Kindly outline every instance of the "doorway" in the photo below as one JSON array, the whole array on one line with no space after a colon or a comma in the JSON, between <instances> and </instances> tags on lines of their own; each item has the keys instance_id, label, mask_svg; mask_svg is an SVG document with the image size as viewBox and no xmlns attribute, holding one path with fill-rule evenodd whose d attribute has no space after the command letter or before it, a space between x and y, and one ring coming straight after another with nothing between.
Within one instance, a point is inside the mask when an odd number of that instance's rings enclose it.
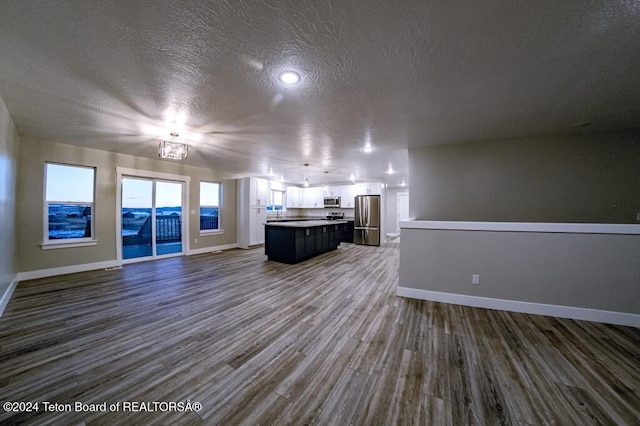
<instances>
[{"instance_id":1,"label":"doorway","mask_svg":"<svg viewBox=\"0 0 640 426\"><path fill-rule=\"evenodd\" d=\"M184 222L185 214L185 182L135 176L122 176L120 180L120 192L121 196L118 215L120 220L119 246L120 250L119 257L122 261L127 262L180 255L185 253L184 235L187 228Z\"/></svg>"},{"instance_id":2,"label":"doorway","mask_svg":"<svg viewBox=\"0 0 640 426\"><path fill-rule=\"evenodd\" d=\"M397 221L396 223L397 235L400 235L400 223L401 221L409 219L409 193L407 192L397 193Z\"/></svg>"}]
</instances>

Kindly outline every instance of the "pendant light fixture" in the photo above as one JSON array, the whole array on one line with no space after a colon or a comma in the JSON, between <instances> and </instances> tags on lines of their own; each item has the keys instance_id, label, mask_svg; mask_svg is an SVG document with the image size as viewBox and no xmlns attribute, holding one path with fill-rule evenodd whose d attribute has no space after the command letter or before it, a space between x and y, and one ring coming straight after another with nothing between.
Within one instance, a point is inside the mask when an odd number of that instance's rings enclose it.
<instances>
[{"instance_id":1,"label":"pendant light fixture","mask_svg":"<svg viewBox=\"0 0 640 426\"><path fill-rule=\"evenodd\" d=\"M176 142L175 143L175 138L180 135L176 132L170 132L171 141L161 141L159 144L159 150L158 154L161 158L177 160L183 160L187 158L188 154L188 145Z\"/></svg>"},{"instance_id":2,"label":"pendant light fixture","mask_svg":"<svg viewBox=\"0 0 640 426\"><path fill-rule=\"evenodd\" d=\"M307 163L304 164L305 170L305 177L303 183L304 188L309 186L309 181L307 173L308 168L309 164Z\"/></svg>"}]
</instances>

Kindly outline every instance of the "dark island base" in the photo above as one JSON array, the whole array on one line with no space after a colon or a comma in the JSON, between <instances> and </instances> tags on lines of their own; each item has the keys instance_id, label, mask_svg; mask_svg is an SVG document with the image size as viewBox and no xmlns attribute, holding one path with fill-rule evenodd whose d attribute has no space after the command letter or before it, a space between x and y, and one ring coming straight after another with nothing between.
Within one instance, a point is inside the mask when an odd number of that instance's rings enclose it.
<instances>
[{"instance_id":1,"label":"dark island base","mask_svg":"<svg viewBox=\"0 0 640 426\"><path fill-rule=\"evenodd\" d=\"M294 264L338 248L340 241L340 228L341 224L332 224L334 223L314 226L296 227L289 227L266 224L265 229L265 252L269 260L290 264Z\"/></svg>"}]
</instances>

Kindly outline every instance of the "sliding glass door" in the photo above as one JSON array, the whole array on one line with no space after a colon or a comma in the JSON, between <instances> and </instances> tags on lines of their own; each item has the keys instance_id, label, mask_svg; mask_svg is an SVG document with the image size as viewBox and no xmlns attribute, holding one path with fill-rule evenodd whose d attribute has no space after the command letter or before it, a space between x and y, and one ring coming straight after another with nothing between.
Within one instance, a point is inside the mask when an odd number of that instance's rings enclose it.
<instances>
[{"instance_id":1,"label":"sliding glass door","mask_svg":"<svg viewBox=\"0 0 640 426\"><path fill-rule=\"evenodd\" d=\"M183 201L184 183L134 177L122 177L121 221L122 259L129 259L153 257L183 253Z\"/></svg>"},{"instance_id":2,"label":"sliding glass door","mask_svg":"<svg viewBox=\"0 0 640 426\"><path fill-rule=\"evenodd\" d=\"M161 255L179 253L183 253L182 234L182 194L183 184L179 182L173 182L155 181L156 192L155 205L155 225L156 223L155 238L156 254Z\"/></svg>"}]
</instances>

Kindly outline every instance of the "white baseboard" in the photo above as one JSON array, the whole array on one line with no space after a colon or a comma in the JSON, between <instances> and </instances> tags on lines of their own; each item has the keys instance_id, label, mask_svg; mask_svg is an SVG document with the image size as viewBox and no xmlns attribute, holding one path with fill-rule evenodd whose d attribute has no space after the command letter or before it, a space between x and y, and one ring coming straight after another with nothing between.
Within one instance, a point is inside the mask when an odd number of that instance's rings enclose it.
<instances>
[{"instance_id":1,"label":"white baseboard","mask_svg":"<svg viewBox=\"0 0 640 426\"><path fill-rule=\"evenodd\" d=\"M228 244L224 245L208 247L190 250L187 253L187 255L193 255L209 253L217 251L221 251L230 249L237 248L239 247L237 243L231 243L233 244Z\"/></svg>"},{"instance_id":2,"label":"white baseboard","mask_svg":"<svg viewBox=\"0 0 640 426\"><path fill-rule=\"evenodd\" d=\"M397 296L431 301L483 308L501 310L522 313L552 316L577 320L581 320L613 324L635 327L640 327L640 315L627 313L557 305L553 305L482 297L431 291L397 286Z\"/></svg>"},{"instance_id":3,"label":"white baseboard","mask_svg":"<svg viewBox=\"0 0 640 426\"><path fill-rule=\"evenodd\" d=\"M19 281L16 275L2 295L0 295L0 317L1 317L5 309L8 304L15 289Z\"/></svg>"},{"instance_id":4,"label":"white baseboard","mask_svg":"<svg viewBox=\"0 0 640 426\"><path fill-rule=\"evenodd\" d=\"M64 267L22 272L18 273L17 279L20 281L54 276L100 269L109 268L120 266L116 260L110 260L112 261L107 261L84 264L74 265Z\"/></svg>"},{"instance_id":5,"label":"white baseboard","mask_svg":"<svg viewBox=\"0 0 640 426\"><path fill-rule=\"evenodd\" d=\"M17 281L21 281L48 277L86 271L110 268L121 266L121 263L115 260L111 260L109 261L97 262L93 263L83 264L47 269L22 272L17 274ZM239 247L236 243L231 244L209 247L187 251L187 255L201 254L230 249ZM142 259L143 262L150 259Z\"/></svg>"}]
</instances>

